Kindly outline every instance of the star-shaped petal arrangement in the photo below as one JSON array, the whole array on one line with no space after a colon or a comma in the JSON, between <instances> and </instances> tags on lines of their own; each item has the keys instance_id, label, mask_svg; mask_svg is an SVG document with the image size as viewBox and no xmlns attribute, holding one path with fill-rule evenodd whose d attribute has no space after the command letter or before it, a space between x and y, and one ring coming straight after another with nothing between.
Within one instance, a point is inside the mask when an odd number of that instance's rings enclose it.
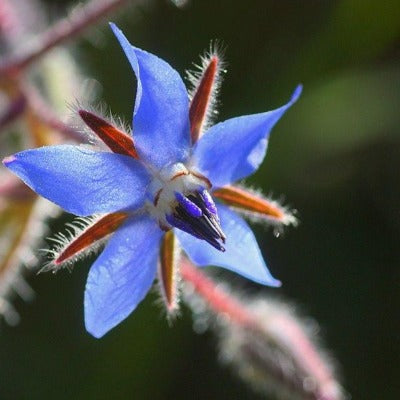
<instances>
[{"instance_id":1,"label":"star-shaped petal arrangement","mask_svg":"<svg viewBox=\"0 0 400 400\"><path fill-rule=\"evenodd\" d=\"M133 137L94 113L86 110L78 110L81 118L111 151L94 151L86 147L66 145L44 147L21 152L6 158L3 163L37 193L57 204L67 211L83 218L71 238L62 237L47 269L58 270L107 241L105 248L90 270L85 289L85 322L87 330L96 337L101 337L128 316L149 291L157 274L167 309L172 314L177 308L177 285L179 274L178 250L182 249L194 264L201 266L214 265L228 269L258 283L275 287L281 284L269 272L255 238L248 224L232 208L283 225L293 222L295 218L279 205L245 189L231 184L254 173L263 161L266 152L269 132L286 111L300 96L301 86L297 87L288 104L271 111L230 119L206 129L222 65L219 55L213 52L203 59L203 71L197 75L194 91L189 95L180 76L169 64L155 56L131 45L115 24L110 25L129 61L137 79L136 99L133 115Z\"/></svg>"}]
</instances>

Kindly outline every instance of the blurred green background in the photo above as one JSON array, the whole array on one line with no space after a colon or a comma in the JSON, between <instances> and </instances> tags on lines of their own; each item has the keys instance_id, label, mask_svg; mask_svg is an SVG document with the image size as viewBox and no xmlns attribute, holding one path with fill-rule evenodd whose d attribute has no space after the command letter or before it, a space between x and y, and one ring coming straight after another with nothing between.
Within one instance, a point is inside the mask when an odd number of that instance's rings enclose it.
<instances>
[{"instance_id":1,"label":"blurred green background","mask_svg":"<svg viewBox=\"0 0 400 400\"><path fill-rule=\"evenodd\" d=\"M286 203L296 208L301 222L297 229L288 229L283 237L275 238L270 230L255 227L260 246L272 271L285 284L278 292L252 284L226 272L223 277L251 293L272 294L298 304L302 311L319 322L324 341L337 359L344 386L354 399L400 399L399 287L400 181L400 2L368 0L290 0L272 1L192 0L182 9L165 0L143 3L114 18L134 44L164 58L182 73L214 39L220 39L227 45L226 58L229 63L221 93L220 120L239 115L265 111L283 104L299 81L304 85L304 94L273 131L266 160L261 169L247 182L277 197L283 194ZM38 296L32 304L16 303L23 319L16 328L2 327L0 335L0 399L259 399L231 371L217 364L215 336L210 332L200 335L193 333L190 313L185 309L182 317L170 328L155 303L156 295L149 296L132 316L101 340L94 339L84 331L82 301L88 262L79 265L73 273L43 274L30 280ZM135 82L121 51L107 26L103 24L74 44L73 51L85 73L102 84L101 100L108 104L114 113L130 120ZM46 4L51 18L62 15L70 2L48 0ZM61 228L61 222L54 222L54 229Z\"/></svg>"}]
</instances>

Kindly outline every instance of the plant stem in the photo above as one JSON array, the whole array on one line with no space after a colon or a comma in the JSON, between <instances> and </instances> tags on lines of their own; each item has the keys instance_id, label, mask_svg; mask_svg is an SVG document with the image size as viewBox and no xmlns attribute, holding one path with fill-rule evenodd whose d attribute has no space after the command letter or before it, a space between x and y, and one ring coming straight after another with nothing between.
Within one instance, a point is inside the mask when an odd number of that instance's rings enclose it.
<instances>
[{"instance_id":1,"label":"plant stem","mask_svg":"<svg viewBox=\"0 0 400 400\"><path fill-rule=\"evenodd\" d=\"M33 45L27 48L24 52L1 63L0 68L0 75L12 75L17 74L22 70L41 57L51 49L78 35L87 28L91 26L100 19L111 13L126 3L128 0L106 0L100 1L96 0L92 0L82 7L78 9L68 17L66 17L58 21L39 36Z\"/></svg>"},{"instance_id":2,"label":"plant stem","mask_svg":"<svg viewBox=\"0 0 400 400\"><path fill-rule=\"evenodd\" d=\"M51 108L41 96L35 87L26 83L21 87L21 90L24 94L27 100L27 105L36 117L39 120L45 125L57 131L62 134L65 138L80 142L82 141L83 135L77 130L63 122Z\"/></svg>"},{"instance_id":3,"label":"plant stem","mask_svg":"<svg viewBox=\"0 0 400 400\"><path fill-rule=\"evenodd\" d=\"M184 281L192 286L196 294L204 300L211 311L216 315L225 315L228 319L228 323L240 328L244 332L248 332L250 340L242 349L260 370L265 371L266 376L271 376L283 386L299 395L301 399L314 400L343 400L343 394L334 376L330 366L311 341L303 326L292 313L285 312L279 307L260 318L258 314L252 310L250 302L248 305L216 283L186 259L181 261L181 275ZM294 362L300 375L292 375L281 369L280 362L272 357L263 357L263 353L268 352L268 348L261 348L253 345L257 343L262 346L271 346L271 342L289 355ZM305 388L303 380L297 377L302 376L315 382L315 388L311 390Z\"/></svg>"},{"instance_id":4,"label":"plant stem","mask_svg":"<svg viewBox=\"0 0 400 400\"><path fill-rule=\"evenodd\" d=\"M0 132L9 124L13 122L24 112L26 105L26 99L24 95L19 95L9 103L7 107L0 117Z\"/></svg>"},{"instance_id":5,"label":"plant stem","mask_svg":"<svg viewBox=\"0 0 400 400\"><path fill-rule=\"evenodd\" d=\"M181 273L183 280L190 283L193 287L196 293L204 299L209 307L213 310L215 314L225 314L234 322L241 325L254 326L256 322L255 319L241 303L235 298L231 296L206 275L198 268L193 265L187 260L183 259L181 263Z\"/></svg>"}]
</instances>

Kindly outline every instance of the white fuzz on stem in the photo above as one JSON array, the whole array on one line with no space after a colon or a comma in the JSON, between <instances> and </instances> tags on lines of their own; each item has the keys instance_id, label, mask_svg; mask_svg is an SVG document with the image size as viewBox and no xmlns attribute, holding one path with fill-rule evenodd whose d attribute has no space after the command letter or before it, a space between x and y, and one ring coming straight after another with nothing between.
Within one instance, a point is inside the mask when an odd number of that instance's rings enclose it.
<instances>
[{"instance_id":1,"label":"white fuzz on stem","mask_svg":"<svg viewBox=\"0 0 400 400\"><path fill-rule=\"evenodd\" d=\"M220 356L222 361L234 367L240 376L258 391L274 394L277 399L297 400L344 400L344 393L334 376L334 367L331 357L327 356L326 352L316 345L319 341L317 337L318 329L317 323L300 319L293 309L284 303L265 298L248 302L246 305L254 316L257 322L256 326L251 329L229 322L220 323L218 331L220 338Z\"/></svg>"},{"instance_id":2,"label":"white fuzz on stem","mask_svg":"<svg viewBox=\"0 0 400 400\"><path fill-rule=\"evenodd\" d=\"M332 360L319 348L317 334L317 325L298 317L292 308L282 302L264 297L256 300L249 300L244 296L233 293L226 285L217 284L210 278L185 260L181 265L183 278L185 282L184 290L185 300L193 311L196 332L202 332L211 327L217 334L220 340L220 356L222 361L234 368L241 378L255 390L274 395L276 399L285 400L344 400L346 397L336 378Z\"/></svg>"}]
</instances>

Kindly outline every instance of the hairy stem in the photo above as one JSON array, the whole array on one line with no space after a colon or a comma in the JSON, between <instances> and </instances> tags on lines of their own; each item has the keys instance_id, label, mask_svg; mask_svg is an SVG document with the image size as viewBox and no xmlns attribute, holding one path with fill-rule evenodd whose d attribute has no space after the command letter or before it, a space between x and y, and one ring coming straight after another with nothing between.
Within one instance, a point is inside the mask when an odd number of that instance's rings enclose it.
<instances>
[{"instance_id":1,"label":"hairy stem","mask_svg":"<svg viewBox=\"0 0 400 400\"><path fill-rule=\"evenodd\" d=\"M195 267L187 259L183 259L181 265L181 275L184 281L191 285L195 293L203 299L213 314L228 317L228 323L241 330L249 339L247 343L242 343L242 352L249 362L260 371L264 371L265 375L271 377L283 387L291 392L296 393L302 400L343 400L342 390L336 381L330 366L321 355L308 336L303 327L292 314L283 311L278 308L271 314L260 317L257 313L252 311L252 307L227 291L203 273L201 269ZM294 363L298 372L292 375L282 367L281 363L268 348L270 346L281 349ZM306 388L305 383L307 379L316 383L313 388Z\"/></svg>"},{"instance_id":2,"label":"hairy stem","mask_svg":"<svg viewBox=\"0 0 400 400\"><path fill-rule=\"evenodd\" d=\"M199 269L190 263L187 259L183 259L181 263L181 275L184 280L192 285L196 293L204 299L209 307L217 314L227 314L231 320L241 325L250 326L254 327L256 323L255 319L241 303L235 298L225 291Z\"/></svg>"}]
</instances>

